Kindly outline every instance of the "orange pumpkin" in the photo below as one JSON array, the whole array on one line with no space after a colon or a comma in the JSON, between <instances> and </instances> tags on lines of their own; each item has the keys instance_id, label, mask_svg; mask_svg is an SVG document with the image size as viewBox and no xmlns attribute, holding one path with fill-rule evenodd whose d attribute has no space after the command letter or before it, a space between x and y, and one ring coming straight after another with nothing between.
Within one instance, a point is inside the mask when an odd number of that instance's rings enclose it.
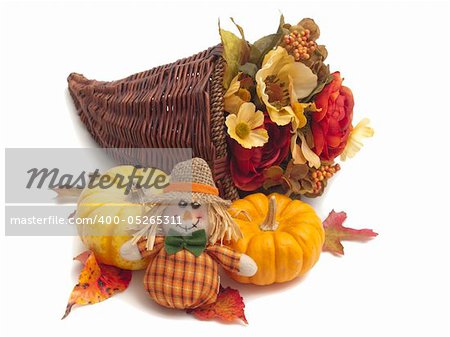
<instances>
[{"instance_id":1,"label":"orange pumpkin","mask_svg":"<svg viewBox=\"0 0 450 337\"><path fill-rule=\"evenodd\" d=\"M268 196L261 193L257 193L235 201L230 205L229 212L241 229L243 238L235 242L229 242L231 248L248 255L254 259L258 267L257 273L251 277L246 277L230 274L232 278L241 283L250 283L258 285L265 285L286 282L302 275L312 268L319 258L324 241L324 232L321 221L311 206L299 200L293 200L286 196L275 193Z\"/></svg>"}]
</instances>

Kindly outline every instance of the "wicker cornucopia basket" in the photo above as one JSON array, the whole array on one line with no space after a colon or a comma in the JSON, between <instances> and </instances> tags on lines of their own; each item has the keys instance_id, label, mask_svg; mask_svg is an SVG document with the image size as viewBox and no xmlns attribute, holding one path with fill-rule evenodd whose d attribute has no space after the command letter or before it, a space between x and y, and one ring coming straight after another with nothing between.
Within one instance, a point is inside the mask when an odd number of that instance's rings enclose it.
<instances>
[{"instance_id":1,"label":"wicker cornucopia basket","mask_svg":"<svg viewBox=\"0 0 450 337\"><path fill-rule=\"evenodd\" d=\"M68 78L69 90L81 119L93 137L104 148L192 148L192 155L206 160L211 167L215 181L223 198L233 200L238 198L238 192L232 181L229 171L229 162L226 138L224 105L223 100L224 92L222 81L225 65L222 55L222 47L219 45L187 58L132 75L120 80L108 82L87 79L82 75L75 73L70 74Z\"/></svg>"}]
</instances>

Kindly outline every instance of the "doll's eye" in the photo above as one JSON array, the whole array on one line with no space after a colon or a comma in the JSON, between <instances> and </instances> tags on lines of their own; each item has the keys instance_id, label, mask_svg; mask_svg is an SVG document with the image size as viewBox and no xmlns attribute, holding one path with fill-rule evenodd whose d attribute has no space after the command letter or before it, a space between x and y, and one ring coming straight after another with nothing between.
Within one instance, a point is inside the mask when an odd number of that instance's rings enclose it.
<instances>
[{"instance_id":1,"label":"doll's eye","mask_svg":"<svg viewBox=\"0 0 450 337\"><path fill-rule=\"evenodd\" d=\"M180 200L178 204L179 207L183 208L187 206L189 204L184 200Z\"/></svg>"},{"instance_id":2,"label":"doll's eye","mask_svg":"<svg viewBox=\"0 0 450 337\"><path fill-rule=\"evenodd\" d=\"M198 209L201 205L201 204L197 202L193 202L192 204L191 202L191 207L194 209Z\"/></svg>"}]
</instances>

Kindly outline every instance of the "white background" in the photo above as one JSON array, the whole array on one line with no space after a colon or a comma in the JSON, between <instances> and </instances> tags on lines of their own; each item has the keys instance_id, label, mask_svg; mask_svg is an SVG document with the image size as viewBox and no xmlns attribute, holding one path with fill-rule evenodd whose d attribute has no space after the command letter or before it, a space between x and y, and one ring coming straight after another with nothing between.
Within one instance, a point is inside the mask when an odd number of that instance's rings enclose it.
<instances>
[{"instance_id":1,"label":"white background","mask_svg":"<svg viewBox=\"0 0 450 337\"><path fill-rule=\"evenodd\" d=\"M1 103L1 134L3 147L78 147L95 146L75 113L66 89L66 76L74 70L92 78L112 80L193 54L219 42L216 20L221 17L224 26L232 28L226 19L231 15L245 28L247 39L252 41L275 30L281 10L291 24L304 17L314 17L322 31L320 42L327 45L332 70L339 70L356 97L355 120L369 116L376 130L376 135L353 160L347 161L324 197L313 202L323 219L331 209L348 211L347 227L373 228L381 235L367 244L345 243L345 257L337 258L324 253L314 269L303 279L286 284L264 288L238 285L228 280L224 282L239 289L245 298L248 326L199 321L182 312L160 308L147 298L142 286L142 273L135 273L129 290L102 303L75 309L65 321L60 320L81 267L71 258L83 250L77 237L1 237L1 332L3 336L23 336L36 333L62 336L111 335L146 335L221 336L289 333L298 336L392 336L396 335L449 336L449 132L449 18L447 5L427 3L247 3L240 1L235 3L73 3L3 4L0 11Z\"/></svg>"}]
</instances>

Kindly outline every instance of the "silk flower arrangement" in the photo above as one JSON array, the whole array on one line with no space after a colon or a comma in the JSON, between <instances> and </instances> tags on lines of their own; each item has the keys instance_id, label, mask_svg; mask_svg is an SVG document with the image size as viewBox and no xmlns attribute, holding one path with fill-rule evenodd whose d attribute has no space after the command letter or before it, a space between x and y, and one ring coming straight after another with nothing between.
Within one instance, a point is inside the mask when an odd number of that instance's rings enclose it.
<instances>
[{"instance_id":1,"label":"silk flower arrangement","mask_svg":"<svg viewBox=\"0 0 450 337\"><path fill-rule=\"evenodd\" d=\"M224 86L227 90L224 96L227 128L231 154L230 167L233 181L238 188L245 191L266 190L274 190L314 197L322 194L329 180L341 167L335 162L338 157L343 161L354 156L362 146L362 139L374 135L368 119L364 119L354 126L353 121L354 98L351 90L343 84L343 80L339 72L330 73L329 67L325 62L328 53L325 46L317 43L320 33L319 26L311 19L303 19L296 25L285 24L282 16L278 30L275 34L264 37L252 44L246 42L242 28L237 25L241 38L220 28L225 60L235 67L227 67L224 77Z\"/></svg>"}]
</instances>

